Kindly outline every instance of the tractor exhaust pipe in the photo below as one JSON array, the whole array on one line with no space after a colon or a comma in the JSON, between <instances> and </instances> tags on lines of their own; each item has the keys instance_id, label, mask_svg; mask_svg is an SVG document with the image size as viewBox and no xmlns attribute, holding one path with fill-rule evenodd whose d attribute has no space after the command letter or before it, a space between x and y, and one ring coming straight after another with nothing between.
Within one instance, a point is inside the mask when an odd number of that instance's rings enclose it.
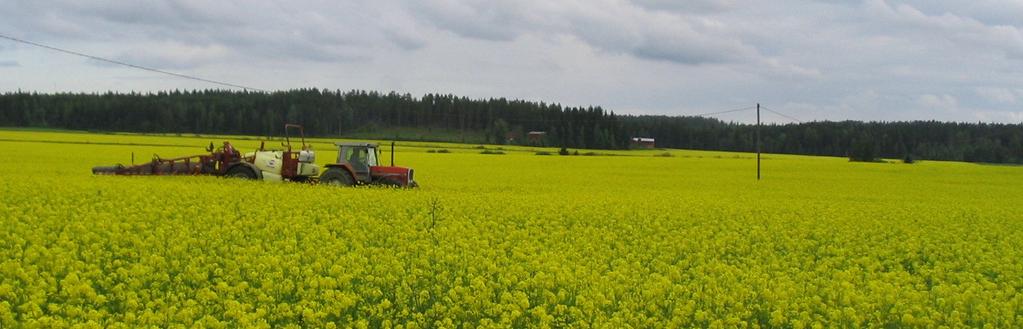
<instances>
[{"instance_id":1,"label":"tractor exhaust pipe","mask_svg":"<svg viewBox=\"0 0 1023 329\"><path fill-rule=\"evenodd\" d=\"M394 157L395 141L392 141L391 145L390 158L390 166L393 167L394 167Z\"/></svg>"}]
</instances>

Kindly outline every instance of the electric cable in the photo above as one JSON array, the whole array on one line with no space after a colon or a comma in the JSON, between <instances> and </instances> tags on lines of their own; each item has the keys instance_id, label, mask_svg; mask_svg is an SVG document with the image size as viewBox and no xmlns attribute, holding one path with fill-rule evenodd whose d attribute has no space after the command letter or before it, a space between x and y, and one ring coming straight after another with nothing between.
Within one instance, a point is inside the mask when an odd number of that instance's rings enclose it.
<instances>
[{"instance_id":1,"label":"electric cable","mask_svg":"<svg viewBox=\"0 0 1023 329\"><path fill-rule=\"evenodd\" d=\"M38 43L18 38L0 34L0 38L6 39L17 42L72 55L78 56L95 60L128 67L172 76L230 87L263 92L270 92L263 89L215 80L189 75L171 72L149 67L129 63L74 51Z\"/></svg>"},{"instance_id":2,"label":"electric cable","mask_svg":"<svg viewBox=\"0 0 1023 329\"><path fill-rule=\"evenodd\" d=\"M792 116L787 115L782 113L763 106L760 108L775 114L791 120L795 121L799 123L803 123L803 121Z\"/></svg>"}]
</instances>

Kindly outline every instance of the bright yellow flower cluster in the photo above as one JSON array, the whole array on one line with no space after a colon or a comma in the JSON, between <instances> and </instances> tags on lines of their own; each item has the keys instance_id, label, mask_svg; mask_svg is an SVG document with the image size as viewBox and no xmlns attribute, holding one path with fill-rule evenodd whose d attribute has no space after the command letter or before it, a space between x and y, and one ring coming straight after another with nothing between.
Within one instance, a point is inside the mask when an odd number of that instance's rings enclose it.
<instances>
[{"instance_id":1,"label":"bright yellow flower cluster","mask_svg":"<svg viewBox=\"0 0 1023 329\"><path fill-rule=\"evenodd\" d=\"M770 155L764 160L765 180L757 182L750 154L672 151L673 157L654 157L662 152L617 152L619 156L537 156L534 150L508 147L505 155L482 155L471 146L400 143L397 164L416 168L420 189L350 188L241 181L207 177L94 177L90 167L128 161L132 151L140 163L152 153L168 156L201 153L209 138L0 131L0 147L8 152L0 168L0 327L205 327L428 328L579 327L824 328L837 327L1023 327L1023 215L1018 208L1023 198L1023 168L935 162L850 164L845 159ZM326 140L317 140L318 162L327 163L335 156ZM243 150L255 148L257 141L237 142ZM453 153L426 153L441 146Z\"/></svg>"}]
</instances>

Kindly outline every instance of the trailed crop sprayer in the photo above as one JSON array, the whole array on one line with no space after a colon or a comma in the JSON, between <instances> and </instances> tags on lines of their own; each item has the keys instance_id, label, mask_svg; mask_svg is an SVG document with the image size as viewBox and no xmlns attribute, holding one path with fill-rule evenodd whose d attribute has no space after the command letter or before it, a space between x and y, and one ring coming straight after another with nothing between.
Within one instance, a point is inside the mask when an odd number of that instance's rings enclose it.
<instances>
[{"instance_id":1,"label":"trailed crop sprayer","mask_svg":"<svg viewBox=\"0 0 1023 329\"><path fill-rule=\"evenodd\" d=\"M326 165L326 170L318 177L321 169L315 163L315 154L305 142L303 126L292 124L285 124L285 141L281 150L266 149L264 141L258 150L242 154L229 142L225 141L222 146L217 148L211 143L207 149L208 154L195 155L168 159L154 155L152 161L144 164L128 166L119 164L112 166L99 166L92 168L93 174L102 175L207 175L271 181L322 182L326 184L343 186L364 185L381 185L407 187L417 187L411 168L398 167L394 166L394 143L391 144L391 166L379 166L377 159L380 152L376 144L364 143L335 143L339 150L338 158L336 163ZM291 130L297 130L301 139L301 149L294 150L290 142L290 134Z\"/></svg>"},{"instance_id":2,"label":"trailed crop sprayer","mask_svg":"<svg viewBox=\"0 0 1023 329\"><path fill-rule=\"evenodd\" d=\"M120 164L112 166L99 166L92 169L93 174L120 175L209 175L273 181L311 181L319 174L319 168L315 163L315 154L305 142L303 129L301 125L287 124L285 128L285 141L281 150L266 150L264 141L257 151L242 154L229 142L225 141L222 146L217 148L211 143L207 150L209 154L197 155L166 159L155 154L151 162L139 165L125 166ZM290 130L297 130L301 138L302 145L300 150L294 150L290 142Z\"/></svg>"}]
</instances>

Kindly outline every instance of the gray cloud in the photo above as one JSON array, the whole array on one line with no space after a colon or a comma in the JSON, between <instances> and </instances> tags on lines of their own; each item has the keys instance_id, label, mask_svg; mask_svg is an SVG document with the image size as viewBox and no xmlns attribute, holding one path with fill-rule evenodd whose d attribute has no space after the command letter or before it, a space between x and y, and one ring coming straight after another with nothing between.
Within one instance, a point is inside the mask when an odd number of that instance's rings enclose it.
<instances>
[{"instance_id":1,"label":"gray cloud","mask_svg":"<svg viewBox=\"0 0 1023 329\"><path fill-rule=\"evenodd\" d=\"M690 13L715 13L733 9L738 5L735 0L700 0L684 1L662 0L632 0L631 2L637 5L648 9L669 11L673 12Z\"/></svg>"},{"instance_id":2,"label":"gray cloud","mask_svg":"<svg viewBox=\"0 0 1023 329\"><path fill-rule=\"evenodd\" d=\"M1023 16L1023 2L1012 0L990 0L968 1L946 0L894 0L889 2L892 6L908 5L930 16L940 16L946 14L969 18L981 22L986 25L1012 25L1018 27L1023 26L1023 21L1019 18Z\"/></svg>"},{"instance_id":3,"label":"gray cloud","mask_svg":"<svg viewBox=\"0 0 1023 329\"><path fill-rule=\"evenodd\" d=\"M946 12L939 14L928 14L915 7L908 4L893 5L881 0L874 0L867 2L870 12L877 15L882 19L893 25L904 33L908 33L944 39L954 44L962 44L971 45L981 50L997 50L1012 58L1023 59L1023 32L1020 27L1010 25L994 24L986 24L973 18Z\"/></svg>"},{"instance_id":4,"label":"gray cloud","mask_svg":"<svg viewBox=\"0 0 1023 329\"><path fill-rule=\"evenodd\" d=\"M911 119L1019 121L1023 79L1023 5L1017 1L885 0L776 1L769 4L742 3L732 0L669 1L665 0L384 0L372 2L309 0L286 3L262 0L202 1L198 0L86 1L0 1L0 12L11 13L0 24L2 33L137 64L269 88L322 87L456 93L474 97L513 97L577 105L601 105L619 112L662 114L710 112L760 102L803 119ZM191 81L146 78L150 75L0 41L1 87L14 89L67 90L202 88ZM57 66L77 79L61 79L39 73L40 68ZM748 117L722 117L727 120L750 121Z\"/></svg>"},{"instance_id":5,"label":"gray cloud","mask_svg":"<svg viewBox=\"0 0 1023 329\"><path fill-rule=\"evenodd\" d=\"M510 41L528 30L531 24L527 13L530 9L511 1L499 1L495 2L483 1L428 0L428 1L413 2L414 10L413 16L419 19L420 23L432 25L464 37L495 41Z\"/></svg>"},{"instance_id":6,"label":"gray cloud","mask_svg":"<svg viewBox=\"0 0 1023 329\"><path fill-rule=\"evenodd\" d=\"M134 48L115 56L155 63L170 60L170 67L192 67L201 62L218 61L218 56L196 56L196 49L211 49L224 48L246 56L275 59L284 58L315 61L364 60L380 48L396 48L412 50L422 47L425 43L412 27L405 24L381 7L367 7L352 3L335 3L327 1L319 3L286 5L275 2L221 1L210 3L199 1L148 0L133 2L104 1L94 2L60 1L55 5L8 4L14 12L23 11L30 17L44 17L40 20L25 20L18 22L25 31L47 38L51 36L73 37L119 43ZM184 58L165 51L171 44L186 52ZM313 5L318 5L327 9L319 12Z\"/></svg>"},{"instance_id":7,"label":"gray cloud","mask_svg":"<svg viewBox=\"0 0 1023 329\"><path fill-rule=\"evenodd\" d=\"M701 11L726 9L732 6L730 1L700 1L679 5L663 1L641 1L637 3L614 1L565 1L561 2L535 1L466 1L433 0L418 2L417 12L420 21L463 37L497 41L509 41L526 34L545 36L564 35L580 39L600 51L629 54L644 59L661 60L690 65L739 61L753 59L759 56L756 49L729 32L723 23L708 18L674 14L662 10L676 11L697 8Z\"/></svg>"}]
</instances>

